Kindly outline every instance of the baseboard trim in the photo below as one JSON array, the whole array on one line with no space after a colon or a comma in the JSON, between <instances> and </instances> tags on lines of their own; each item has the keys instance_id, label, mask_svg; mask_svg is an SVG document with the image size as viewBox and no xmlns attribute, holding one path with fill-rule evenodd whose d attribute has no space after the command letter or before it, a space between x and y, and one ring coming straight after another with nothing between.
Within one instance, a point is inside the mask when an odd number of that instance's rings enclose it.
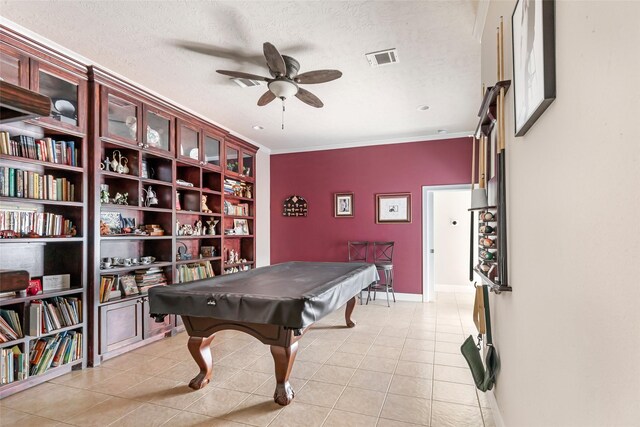
<instances>
[{"instance_id":1,"label":"baseboard trim","mask_svg":"<svg viewBox=\"0 0 640 427\"><path fill-rule=\"evenodd\" d=\"M494 394L493 390L486 392L486 396L489 402L492 412L492 414L496 427L506 427L506 426L500 412L497 401Z\"/></svg>"},{"instance_id":2,"label":"baseboard trim","mask_svg":"<svg viewBox=\"0 0 640 427\"><path fill-rule=\"evenodd\" d=\"M423 302L423 295L419 294L401 293L395 292L396 300L402 301L415 302Z\"/></svg>"}]
</instances>

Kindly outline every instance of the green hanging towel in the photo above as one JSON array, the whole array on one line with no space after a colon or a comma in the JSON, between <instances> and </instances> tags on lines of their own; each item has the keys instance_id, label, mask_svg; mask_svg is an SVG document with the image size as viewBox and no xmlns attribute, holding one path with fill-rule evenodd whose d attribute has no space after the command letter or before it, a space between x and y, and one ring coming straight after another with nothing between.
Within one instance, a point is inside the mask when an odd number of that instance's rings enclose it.
<instances>
[{"instance_id":1,"label":"green hanging towel","mask_svg":"<svg viewBox=\"0 0 640 427\"><path fill-rule=\"evenodd\" d=\"M476 387L480 390L484 392L492 389L495 379L496 372L498 367L498 361L495 349L492 343L488 289L487 285L481 285L482 292L476 292L476 298L474 306L474 321L480 311L484 310L484 327L486 334L486 344L488 348L486 356L486 368L484 365L480 354L480 350L483 332L476 321L479 331L477 346L471 335L465 340L461 347L461 352L468 364L472 374Z\"/></svg>"}]
</instances>

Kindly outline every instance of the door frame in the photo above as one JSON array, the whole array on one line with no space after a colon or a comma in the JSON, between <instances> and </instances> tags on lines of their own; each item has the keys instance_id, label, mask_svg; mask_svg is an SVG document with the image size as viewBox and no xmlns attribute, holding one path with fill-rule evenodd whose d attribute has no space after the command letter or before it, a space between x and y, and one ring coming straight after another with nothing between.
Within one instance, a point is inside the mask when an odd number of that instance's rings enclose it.
<instances>
[{"instance_id":1,"label":"door frame","mask_svg":"<svg viewBox=\"0 0 640 427\"><path fill-rule=\"evenodd\" d=\"M423 229L422 244L423 249L422 258L422 269L423 273L422 284L422 289L423 301L428 302L435 301L435 296L434 257L429 255L433 254L434 246L434 192L450 191L471 190L471 184L453 184L448 185L422 186L422 231Z\"/></svg>"}]
</instances>

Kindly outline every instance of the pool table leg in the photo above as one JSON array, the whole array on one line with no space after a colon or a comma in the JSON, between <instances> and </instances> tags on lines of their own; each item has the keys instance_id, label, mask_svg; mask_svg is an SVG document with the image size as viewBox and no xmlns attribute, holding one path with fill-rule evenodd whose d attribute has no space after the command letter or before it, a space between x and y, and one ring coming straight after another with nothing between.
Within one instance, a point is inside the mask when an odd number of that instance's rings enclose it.
<instances>
[{"instance_id":1,"label":"pool table leg","mask_svg":"<svg viewBox=\"0 0 640 427\"><path fill-rule=\"evenodd\" d=\"M351 314L352 314L356 304L356 298L355 296L347 302L345 312L345 319L347 327L352 328L357 324L351 319Z\"/></svg>"},{"instance_id":2,"label":"pool table leg","mask_svg":"<svg viewBox=\"0 0 640 427\"><path fill-rule=\"evenodd\" d=\"M193 358L200 369L200 373L190 381L189 387L195 390L198 390L206 386L209 382L212 376L213 364L212 355L210 345L215 336L214 334L208 337L189 337L188 344L188 348Z\"/></svg>"},{"instance_id":3,"label":"pool table leg","mask_svg":"<svg viewBox=\"0 0 640 427\"><path fill-rule=\"evenodd\" d=\"M276 388L274 394L274 401L280 405L285 406L289 404L293 399L295 394L289 382L289 378L298 348L298 343L294 342L291 346L287 347L277 346L274 345L270 346L271 351L275 364Z\"/></svg>"}]
</instances>

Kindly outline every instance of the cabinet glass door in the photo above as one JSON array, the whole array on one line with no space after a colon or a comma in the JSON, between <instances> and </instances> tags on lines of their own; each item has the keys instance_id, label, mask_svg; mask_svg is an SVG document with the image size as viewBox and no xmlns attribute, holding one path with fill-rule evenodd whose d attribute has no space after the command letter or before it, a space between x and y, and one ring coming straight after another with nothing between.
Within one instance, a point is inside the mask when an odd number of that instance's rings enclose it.
<instances>
[{"instance_id":1,"label":"cabinet glass door","mask_svg":"<svg viewBox=\"0 0 640 427\"><path fill-rule=\"evenodd\" d=\"M205 152L204 162L208 165L220 166L220 146L221 144L219 140L205 134L204 146Z\"/></svg>"},{"instance_id":2,"label":"cabinet glass door","mask_svg":"<svg viewBox=\"0 0 640 427\"><path fill-rule=\"evenodd\" d=\"M47 96L51 98L52 105L51 112L51 118L56 121L78 127L78 86L51 74L40 70L38 74L39 84L39 93Z\"/></svg>"},{"instance_id":3,"label":"cabinet glass door","mask_svg":"<svg viewBox=\"0 0 640 427\"><path fill-rule=\"evenodd\" d=\"M243 152L242 155L242 162L243 170L242 174L248 177L253 177L254 169L254 158L253 154L245 152Z\"/></svg>"},{"instance_id":4,"label":"cabinet glass door","mask_svg":"<svg viewBox=\"0 0 640 427\"><path fill-rule=\"evenodd\" d=\"M145 148L151 148L166 151L172 151L170 148L170 118L165 117L154 111L147 110L146 117L147 128L145 134Z\"/></svg>"},{"instance_id":5,"label":"cabinet glass door","mask_svg":"<svg viewBox=\"0 0 640 427\"><path fill-rule=\"evenodd\" d=\"M138 105L109 93L108 98L108 132L109 136L117 137L132 141L137 141L137 129Z\"/></svg>"},{"instance_id":6,"label":"cabinet glass door","mask_svg":"<svg viewBox=\"0 0 640 427\"><path fill-rule=\"evenodd\" d=\"M226 165L227 171L231 172L238 173L239 169L239 150L235 148L227 146L226 151Z\"/></svg>"},{"instance_id":7,"label":"cabinet glass door","mask_svg":"<svg viewBox=\"0 0 640 427\"><path fill-rule=\"evenodd\" d=\"M179 145L178 152L181 157L185 157L191 159L195 162L200 162L199 145L199 132L191 128L181 124L179 135L180 138L178 142Z\"/></svg>"}]
</instances>

